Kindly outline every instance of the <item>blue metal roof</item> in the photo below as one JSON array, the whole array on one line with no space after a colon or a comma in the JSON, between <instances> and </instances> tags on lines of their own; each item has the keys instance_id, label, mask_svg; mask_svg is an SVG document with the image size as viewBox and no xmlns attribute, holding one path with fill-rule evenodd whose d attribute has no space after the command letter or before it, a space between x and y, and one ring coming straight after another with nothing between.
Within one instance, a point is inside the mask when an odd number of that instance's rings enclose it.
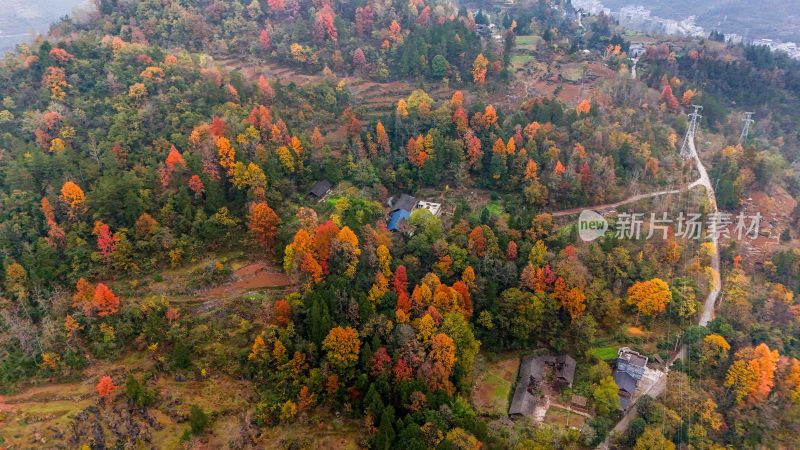
<instances>
[{"instance_id":1,"label":"blue metal roof","mask_svg":"<svg viewBox=\"0 0 800 450\"><path fill-rule=\"evenodd\" d=\"M400 231L400 227L403 220L407 220L410 215L410 211L404 209L400 209L391 213L388 220L387 229L390 231Z\"/></svg>"}]
</instances>

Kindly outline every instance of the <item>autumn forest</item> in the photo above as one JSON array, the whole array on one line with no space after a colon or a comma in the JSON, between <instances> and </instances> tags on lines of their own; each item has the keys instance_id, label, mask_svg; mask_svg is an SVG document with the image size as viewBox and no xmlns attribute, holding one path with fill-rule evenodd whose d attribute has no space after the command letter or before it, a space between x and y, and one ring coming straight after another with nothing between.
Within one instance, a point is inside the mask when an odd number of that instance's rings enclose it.
<instances>
[{"instance_id":1,"label":"autumn forest","mask_svg":"<svg viewBox=\"0 0 800 450\"><path fill-rule=\"evenodd\" d=\"M88 9L63 18L48 33L0 58L0 449L56 448L507 449L656 449L797 448L800 443L800 233L800 63L770 49L705 38L642 35L622 28L608 15L580 15L568 1L336 0L95 0ZM592 210L609 229L588 240L582 210ZM693 237L682 220L659 226L657 218L693 216L704 228ZM713 233L722 220L730 231Z\"/></svg>"}]
</instances>

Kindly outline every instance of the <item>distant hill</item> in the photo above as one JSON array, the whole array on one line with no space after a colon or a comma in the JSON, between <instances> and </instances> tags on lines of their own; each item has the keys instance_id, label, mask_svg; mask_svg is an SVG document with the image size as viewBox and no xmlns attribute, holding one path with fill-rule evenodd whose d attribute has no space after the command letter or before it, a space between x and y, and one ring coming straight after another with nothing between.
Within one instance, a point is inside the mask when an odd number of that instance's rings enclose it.
<instances>
[{"instance_id":1,"label":"distant hill","mask_svg":"<svg viewBox=\"0 0 800 450\"><path fill-rule=\"evenodd\" d=\"M47 31L51 23L71 12L77 7L89 6L90 0L2 0L0 10L0 53L10 50L19 43L31 40L38 33L43 33Z\"/></svg>"},{"instance_id":2,"label":"distant hill","mask_svg":"<svg viewBox=\"0 0 800 450\"><path fill-rule=\"evenodd\" d=\"M605 6L615 11L625 6L643 5L661 18L680 19L693 15L697 16L697 23L708 30L716 28L728 33L746 34L751 38L769 38L800 42L800 0L711 0L700 2L693 0L601 0Z\"/></svg>"}]
</instances>

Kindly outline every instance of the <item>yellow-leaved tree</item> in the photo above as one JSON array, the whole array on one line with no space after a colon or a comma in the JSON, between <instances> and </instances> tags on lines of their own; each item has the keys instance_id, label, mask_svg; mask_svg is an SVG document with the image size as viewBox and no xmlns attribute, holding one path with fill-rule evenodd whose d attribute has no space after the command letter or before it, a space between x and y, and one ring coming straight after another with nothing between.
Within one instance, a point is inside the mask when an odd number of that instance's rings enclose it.
<instances>
[{"instance_id":1,"label":"yellow-leaved tree","mask_svg":"<svg viewBox=\"0 0 800 450\"><path fill-rule=\"evenodd\" d=\"M323 349L327 352L327 356L328 360L334 368L341 370L345 370L353 366L358 360L361 343L356 330L350 327L334 327L327 335L322 344Z\"/></svg>"},{"instance_id":2,"label":"yellow-leaved tree","mask_svg":"<svg viewBox=\"0 0 800 450\"><path fill-rule=\"evenodd\" d=\"M627 303L635 306L638 313L653 317L665 311L667 304L672 300L672 293L667 283L659 278L652 278L654 279L634 283L628 290L628 294Z\"/></svg>"}]
</instances>

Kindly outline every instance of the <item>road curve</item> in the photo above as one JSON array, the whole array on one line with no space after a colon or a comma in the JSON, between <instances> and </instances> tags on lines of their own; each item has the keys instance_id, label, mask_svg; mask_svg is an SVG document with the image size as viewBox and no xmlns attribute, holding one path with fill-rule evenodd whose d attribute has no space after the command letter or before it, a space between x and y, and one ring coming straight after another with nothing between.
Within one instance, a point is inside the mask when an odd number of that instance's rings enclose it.
<instances>
[{"instance_id":1,"label":"road curve","mask_svg":"<svg viewBox=\"0 0 800 450\"><path fill-rule=\"evenodd\" d=\"M715 306L721 290L720 261L719 252L718 237L712 232L711 239L714 250L711 260L711 266L713 270L713 276L709 292L704 303L703 309L698 324L705 327L715 316ZM697 152L694 141L694 135L689 141L690 156L695 162L700 178L687 186L687 191L700 185L705 189L711 213L718 212L715 191L705 167ZM624 433L637 412L637 406L635 403L624 415L611 431L616 434ZM607 206L611 208L645 198L674 193L674 191L662 191L642 196L635 196L612 205L601 205L594 208L603 209ZM646 393L654 398L658 396L666 390L666 373L656 384L655 388ZM689 353L685 343L669 363L670 366L676 359L684 360ZM610 445L610 435L597 446L597 450L607 450ZM551 214L555 217L574 214L573 210L566 210Z\"/></svg>"},{"instance_id":2,"label":"road curve","mask_svg":"<svg viewBox=\"0 0 800 450\"><path fill-rule=\"evenodd\" d=\"M586 207L580 207L551 212L551 217L564 217L578 214L588 209L600 212L610 210L626 204L633 203L641 200L665 195L678 194L692 189L699 186L705 188L708 200L710 212L714 213L718 211L715 192L708 173L697 152L693 138L689 142L690 156L695 162L700 177L683 189L664 190L651 193L635 195L617 202ZM698 325L705 326L715 317L715 306L721 290L720 264L718 236L712 233L711 237L714 250L711 260L711 266L713 271L710 289L705 301Z\"/></svg>"},{"instance_id":3,"label":"road curve","mask_svg":"<svg viewBox=\"0 0 800 450\"><path fill-rule=\"evenodd\" d=\"M710 290L704 304L703 310L700 317L699 325L704 326L714 319L716 302L721 290L720 261L719 252L718 237L714 232L711 235L714 251L711 257L711 266L713 270L713 277L711 283ZM715 191L707 172L697 152L693 135L693 139L689 140L690 155L695 161L698 171L700 174L700 179L696 181L689 186L690 189L696 186L703 186L706 190L710 211L714 213L718 212Z\"/></svg>"}]
</instances>

